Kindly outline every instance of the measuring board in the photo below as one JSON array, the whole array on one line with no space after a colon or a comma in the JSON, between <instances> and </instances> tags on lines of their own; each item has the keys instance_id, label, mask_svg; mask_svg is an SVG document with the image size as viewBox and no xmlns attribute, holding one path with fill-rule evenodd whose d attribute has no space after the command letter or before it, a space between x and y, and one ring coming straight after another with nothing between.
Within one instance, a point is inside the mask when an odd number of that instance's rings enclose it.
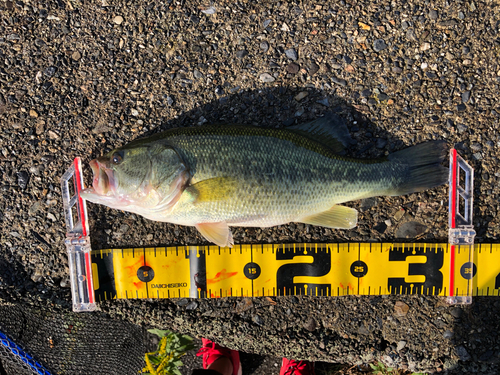
<instances>
[{"instance_id":1,"label":"measuring board","mask_svg":"<svg viewBox=\"0 0 500 375\"><path fill-rule=\"evenodd\" d=\"M250 297L296 295L331 296L398 294L417 294L443 296L449 296L450 260L450 244L408 243L403 244L381 243L360 243L259 245L236 245L232 249L215 246L165 247L101 250L92 252L92 266L96 301L116 298L195 298ZM475 263L469 263L469 253L458 248L455 257L455 262L460 265L460 277L455 279L453 296L470 296L469 282L474 282L473 296L500 296L500 244L475 244Z\"/></svg>"},{"instance_id":2,"label":"measuring board","mask_svg":"<svg viewBox=\"0 0 500 375\"><path fill-rule=\"evenodd\" d=\"M103 250L92 252L92 267L96 301L117 298L193 298L250 297L296 295L331 296L358 295L406 294L469 296L470 292L469 283L473 282L472 296L500 296L500 244L475 244L474 264L469 262L469 251L462 251L459 246L455 254L455 290L450 293L446 285L450 277L450 245L445 243L356 243L322 244L308 244L258 245L236 245L232 248L222 248L215 246L163 247Z\"/></svg>"},{"instance_id":3,"label":"measuring board","mask_svg":"<svg viewBox=\"0 0 500 375\"><path fill-rule=\"evenodd\" d=\"M74 311L93 311L96 301L118 298L195 298L248 297L294 295L331 296L356 295L413 294L444 296L449 304L470 304L473 296L500 296L500 244L474 244L475 233L472 221L473 195L473 170L452 148L450 152L449 199L449 243L339 243L235 245L232 249L208 246L152 247L91 251L86 206L79 193L83 186L80 158L76 158L61 180L61 185L67 230L66 240Z\"/></svg>"}]
</instances>

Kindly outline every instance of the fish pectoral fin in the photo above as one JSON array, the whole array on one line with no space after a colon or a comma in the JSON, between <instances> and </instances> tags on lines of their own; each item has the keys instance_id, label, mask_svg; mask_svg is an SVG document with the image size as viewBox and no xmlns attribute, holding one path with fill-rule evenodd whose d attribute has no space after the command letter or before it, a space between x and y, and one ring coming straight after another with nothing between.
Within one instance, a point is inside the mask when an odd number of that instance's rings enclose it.
<instances>
[{"instance_id":1,"label":"fish pectoral fin","mask_svg":"<svg viewBox=\"0 0 500 375\"><path fill-rule=\"evenodd\" d=\"M214 243L219 246L224 247L232 247L234 243L231 231L227 223L224 220L223 222L211 223L200 223L195 225L196 227L203 237L209 241Z\"/></svg>"},{"instance_id":2,"label":"fish pectoral fin","mask_svg":"<svg viewBox=\"0 0 500 375\"><path fill-rule=\"evenodd\" d=\"M205 202L221 201L229 198L235 195L238 187L238 181L231 177L218 177L200 181L187 188L188 192L192 195L194 204Z\"/></svg>"},{"instance_id":3,"label":"fish pectoral fin","mask_svg":"<svg viewBox=\"0 0 500 375\"><path fill-rule=\"evenodd\" d=\"M336 205L329 209L329 210L312 215L300 218L301 219L295 220L298 222L331 228L344 229L351 229L357 225L357 219L358 213L356 209L338 205Z\"/></svg>"}]
</instances>

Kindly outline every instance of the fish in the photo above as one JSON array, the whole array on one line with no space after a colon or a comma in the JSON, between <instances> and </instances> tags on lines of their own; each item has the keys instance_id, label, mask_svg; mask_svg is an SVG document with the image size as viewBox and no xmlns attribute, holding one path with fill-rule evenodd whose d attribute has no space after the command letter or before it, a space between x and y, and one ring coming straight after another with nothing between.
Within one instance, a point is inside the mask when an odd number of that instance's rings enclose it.
<instances>
[{"instance_id":1,"label":"fish","mask_svg":"<svg viewBox=\"0 0 500 375\"><path fill-rule=\"evenodd\" d=\"M135 140L91 161L90 166L93 172L92 187L82 190L81 197L87 201L138 214L151 220L195 227L206 240L222 247L230 247L235 245L230 227L269 227L295 222L331 228L350 229L357 225L358 210L339 204L376 196L398 196L422 191L445 184L448 179L448 170L442 164L448 148L445 141L428 141L376 159L358 159L344 156L345 150L352 142L345 121L337 114L330 113L308 123L281 128L260 127L230 124L175 128L141 139Z\"/></svg>"}]
</instances>

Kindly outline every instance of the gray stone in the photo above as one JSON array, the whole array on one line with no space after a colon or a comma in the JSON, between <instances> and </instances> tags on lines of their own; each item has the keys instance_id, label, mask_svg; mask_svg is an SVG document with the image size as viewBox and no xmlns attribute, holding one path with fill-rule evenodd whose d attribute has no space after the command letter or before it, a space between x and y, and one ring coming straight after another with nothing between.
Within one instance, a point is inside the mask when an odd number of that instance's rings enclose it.
<instances>
[{"instance_id":1,"label":"gray stone","mask_svg":"<svg viewBox=\"0 0 500 375\"><path fill-rule=\"evenodd\" d=\"M269 74L267 73L262 73L259 78L260 78L260 80L267 83L274 82L275 80L276 79Z\"/></svg>"},{"instance_id":2,"label":"gray stone","mask_svg":"<svg viewBox=\"0 0 500 375\"><path fill-rule=\"evenodd\" d=\"M470 355L464 346L459 346L455 348L455 351L457 355L461 361L467 361L471 359L471 357Z\"/></svg>"},{"instance_id":3,"label":"gray stone","mask_svg":"<svg viewBox=\"0 0 500 375\"><path fill-rule=\"evenodd\" d=\"M403 349L406 345L406 341L399 341L397 344L397 350L398 352Z\"/></svg>"},{"instance_id":4,"label":"gray stone","mask_svg":"<svg viewBox=\"0 0 500 375\"><path fill-rule=\"evenodd\" d=\"M374 41L373 45L373 49L377 52L379 52L387 48L387 46L386 42L382 39L378 39Z\"/></svg>"},{"instance_id":5,"label":"gray stone","mask_svg":"<svg viewBox=\"0 0 500 375\"><path fill-rule=\"evenodd\" d=\"M290 59L294 61L296 61L298 59L298 55L295 49L289 49L285 51L285 55Z\"/></svg>"},{"instance_id":6,"label":"gray stone","mask_svg":"<svg viewBox=\"0 0 500 375\"><path fill-rule=\"evenodd\" d=\"M471 92L469 91L465 91L467 92L463 92L461 96L462 98L462 102L465 103L469 102Z\"/></svg>"}]
</instances>

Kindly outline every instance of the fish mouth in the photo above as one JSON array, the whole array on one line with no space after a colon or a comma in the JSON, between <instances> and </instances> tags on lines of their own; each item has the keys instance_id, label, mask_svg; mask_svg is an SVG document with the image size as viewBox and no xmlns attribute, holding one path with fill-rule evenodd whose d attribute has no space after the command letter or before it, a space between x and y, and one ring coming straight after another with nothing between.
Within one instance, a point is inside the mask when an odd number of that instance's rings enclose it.
<instances>
[{"instance_id":1,"label":"fish mouth","mask_svg":"<svg viewBox=\"0 0 500 375\"><path fill-rule=\"evenodd\" d=\"M106 166L106 160L100 160L101 158L94 159L89 163L93 173L93 180L92 185L95 193L99 195L108 196L114 195L116 189L116 185L112 170Z\"/></svg>"}]
</instances>

